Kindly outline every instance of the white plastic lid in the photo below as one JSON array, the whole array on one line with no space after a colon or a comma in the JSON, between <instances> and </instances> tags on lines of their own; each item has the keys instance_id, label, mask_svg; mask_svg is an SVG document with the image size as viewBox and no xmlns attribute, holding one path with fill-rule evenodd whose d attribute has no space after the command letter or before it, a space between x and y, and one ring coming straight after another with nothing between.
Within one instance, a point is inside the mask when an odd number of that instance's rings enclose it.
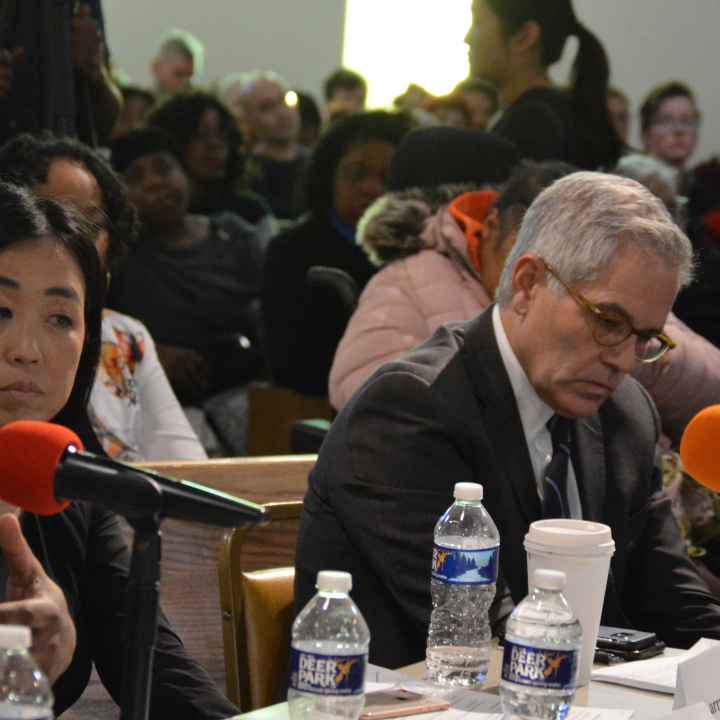
<instances>
[{"instance_id":1,"label":"white plastic lid","mask_svg":"<svg viewBox=\"0 0 720 720\"><path fill-rule=\"evenodd\" d=\"M555 546L591 546L605 545L613 542L611 528L601 523L574 519L550 519L536 521L531 524L526 538L534 543Z\"/></svg>"},{"instance_id":2,"label":"white plastic lid","mask_svg":"<svg viewBox=\"0 0 720 720\"><path fill-rule=\"evenodd\" d=\"M480 483L460 482L455 484L454 489L454 495L455 499L465 501L482 501L483 497L483 487Z\"/></svg>"},{"instance_id":3,"label":"white plastic lid","mask_svg":"<svg viewBox=\"0 0 720 720\"><path fill-rule=\"evenodd\" d=\"M352 576L349 572L325 570L327 571L320 571L317 576L316 589L322 592L343 592L348 593L352 587Z\"/></svg>"},{"instance_id":4,"label":"white plastic lid","mask_svg":"<svg viewBox=\"0 0 720 720\"><path fill-rule=\"evenodd\" d=\"M19 625L0 625L0 647L5 648L16 648L20 647L26 649L30 648L32 639L30 627Z\"/></svg>"},{"instance_id":5,"label":"white plastic lid","mask_svg":"<svg viewBox=\"0 0 720 720\"><path fill-rule=\"evenodd\" d=\"M546 590L561 591L565 588L567 579L565 573L561 571L538 568L533 573L532 582L533 586Z\"/></svg>"}]
</instances>

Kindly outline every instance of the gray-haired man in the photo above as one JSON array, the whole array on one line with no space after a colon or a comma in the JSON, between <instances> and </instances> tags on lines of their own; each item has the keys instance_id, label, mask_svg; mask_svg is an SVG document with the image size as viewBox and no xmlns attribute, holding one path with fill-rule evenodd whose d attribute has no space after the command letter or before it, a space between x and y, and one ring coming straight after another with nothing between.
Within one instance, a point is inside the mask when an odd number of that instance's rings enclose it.
<instances>
[{"instance_id":1,"label":"gray-haired man","mask_svg":"<svg viewBox=\"0 0 720 720\"><path fill-rule=\"evenodd\" d=\"M543 479L553 448L547 424L554 416L569 419L571 458L562 499L563 514L608 523L617 544L603 614L604 623L653 630L669 644L687 646L702 635L720 638L720 608L688 560L667 499L661 493L654 452L659 430L658 416L648 394L628 375L639 362L654 362L674 345L661 331L679 288L691 279L692 247L658 200L633 180L595 173L577 173L559 180L540 195L528 211L501 280L498 303L469 323L443 328L404 358L381 368L361 389L334 422L310 479L296 557L296 603L300 608L310 595L317 569L343 569L354 573L354 598L372 630L371 660L394 668L423 658L430 611L429 579L434 522L450 503L454 482L479 481L485 486L485 505L501 531L501 583L492 616L502 619L511 598L517 603L527 591L524 537L529 524L546 513Z\"/></svg>"}]
</instances>

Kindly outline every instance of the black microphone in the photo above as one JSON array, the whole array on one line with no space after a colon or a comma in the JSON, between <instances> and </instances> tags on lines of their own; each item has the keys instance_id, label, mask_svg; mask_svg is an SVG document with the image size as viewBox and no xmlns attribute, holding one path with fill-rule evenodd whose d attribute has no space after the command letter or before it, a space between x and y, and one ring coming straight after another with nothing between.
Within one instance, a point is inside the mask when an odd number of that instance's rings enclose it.
<instances>
[{"instance_id":1,"label":"black microphone","mask_svg":"<svg viewBox=\"0 0 720 720\"><path fill-rule=\"evenodd\" d=\"M43 515L60 513L68 504L61 500L83 500L95 503L133 520L171 518L223 527L231 527L270 520L270 513L262 506L195 483L164 477L156 473L82 451L82 443L75 433L62 426L38 421L17 421L0 428L0 497L28 511Z\"/></svg>"}]
</instances>

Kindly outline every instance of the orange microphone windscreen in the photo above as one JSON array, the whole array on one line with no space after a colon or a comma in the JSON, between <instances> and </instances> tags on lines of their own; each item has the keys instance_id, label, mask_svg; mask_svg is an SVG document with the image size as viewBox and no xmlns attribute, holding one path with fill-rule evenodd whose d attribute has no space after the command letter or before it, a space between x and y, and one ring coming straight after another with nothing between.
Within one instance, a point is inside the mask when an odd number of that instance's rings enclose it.
<instances>
[{"instance_id":1,"label":"orange microphone windscreen","mask_svg":"<svg viewBox=\"0 0 720 720\"><path fill-rule=\"evenodd\" d=\"M700 411L688 424L681 439L680 452L684 470L699 483L716 492L720 492L720 405L712 405Z\"/></svg>"},{"instance_id":2,"label":"orange microphone windscreen","mask_svg":"<svg viewBox=\"0 0 720 720\"><path fill-rule=\"evenodd\" d=\"M0 498L25 510L40 515L52 515L62 512L69 504L67 500L57 501L54 490L55 471L67 447L72 444L82 451L83 446L76 434L63 426L39 421L14 421L0 428Z\"/></svg>"}]
</instances>

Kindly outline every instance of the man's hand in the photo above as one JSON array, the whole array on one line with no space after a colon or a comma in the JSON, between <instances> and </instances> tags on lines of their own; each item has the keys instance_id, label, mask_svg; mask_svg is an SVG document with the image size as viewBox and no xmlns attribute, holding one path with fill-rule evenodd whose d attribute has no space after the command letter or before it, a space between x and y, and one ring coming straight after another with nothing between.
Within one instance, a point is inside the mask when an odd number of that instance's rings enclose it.
<instances>
[{"instance_id":1,"label":"man's hand","mask_svg":"<svg viewBox=\"0 0 720 720\"><path fill-rule=\"evenodd\" d=\"M0 623L25 625L30 627L32 632L32 655L52 684L66 670L72 659L76 644L76 631L63 592L47 575L25 540L18 521L13 514L0 515L0 547L7 569L8 577L6 591L6 602L0 604Z\"/></svg>"},{"instance_id":2,"label":"man's hand","mask_svg":"<svg viewBox=\"0 0 720 720\"><path fill-rule=\"evenodd\" d=\"M72 42L73 62L75 67L92 82L96 83L102 80L104 63L104 46L101 33L95 20L91 15L89 6L82 4L72 22Z\"/></svg>"}]
</instances>

